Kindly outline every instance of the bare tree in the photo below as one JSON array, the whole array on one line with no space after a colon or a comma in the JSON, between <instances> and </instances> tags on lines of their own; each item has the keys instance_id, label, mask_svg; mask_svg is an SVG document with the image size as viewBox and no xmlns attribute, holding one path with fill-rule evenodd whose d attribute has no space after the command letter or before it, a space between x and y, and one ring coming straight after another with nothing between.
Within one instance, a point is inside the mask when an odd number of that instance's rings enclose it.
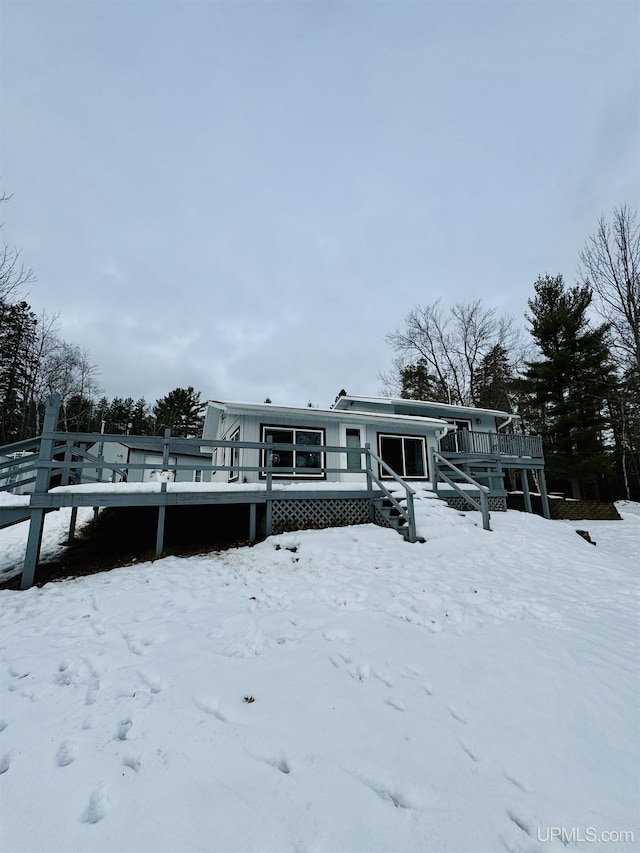
<instances>
[{"instance_id":1,"label":"bare tree","mask_svg":"<svg viewBox=\"0 0 640 853\"><path fill-rule=\"evenodd\" d=\"M60 395L62 403L61 413L65 431L76 424L69 424L69 404L73 399L77 405L78 401L83 401L88 405L92 405L92 399L99 390L97 379L98 367L90 361L88 351L58 339L56 344L49 353L43 367L46 392L50 394L55 392Z\"/></svg>"},{"instance_id":2,"label":"bare tree","mask_svg":"<svg viewBox=\"0 0 640 853\"><path fill-rule=\"evenodd\" d=\"M580 256L580 274L584 283L590 285L596 296L596 307L601 316L610 324L615 354L623 371L640 371L640 226L636 212L623 205L615 210L611 226L603 217L599 218L597 231L588 240Z\"/></svg>"},{"instance_id":3,"label":"bare tree","mask_svg":"<svg viewBox=\"0 0 640 853\"><path fill-rule=\"evenodd\" d=\"M20 252L3 242L0 246L0 320L3 312L2 305L10 300L21 287L34 281L35 277L32 270L24 266L20 259ZM3 193L0 197L0 204L8 201L12 197Z\"/></svg>"},{"instance_id":4,"label":"bare tree","mask_svg":"<svg viewBox=\"0 0 640 853\"><path fill-rule=\"evenodd\" d=\"M446 312L441 305L441 299L436 302L412 309L406 317L404 329L388 335L386 339L395 351L394 373L399 373L403 368L421 361L429 372L439 399L445 399L458 404L477 404L476 379L482 359L496 346L503 346L513 364L519 364L523 351L520 331L510 316L498 314L496 309L484 307L481 300L456 304ZM389 389L394 380L393 375L381 377Z\"/></svg>"}]
</instances>

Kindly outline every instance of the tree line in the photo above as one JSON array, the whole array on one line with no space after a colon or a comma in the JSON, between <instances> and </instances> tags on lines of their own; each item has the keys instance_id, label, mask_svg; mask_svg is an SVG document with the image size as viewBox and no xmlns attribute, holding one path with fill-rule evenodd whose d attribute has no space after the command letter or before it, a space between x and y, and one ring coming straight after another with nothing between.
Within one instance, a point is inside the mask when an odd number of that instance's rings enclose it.
<instances>
[{"instance_id":1,"label":"tree line","mask_svg":"<svg viewBox=\"0 0 640 853\"><path fill-rule=\"evenodd\" d=\"M386 336L395 353L393 369L382 378L388 391L405 397L487 408L518 414L520 430L541 435L545 452L545 467L551 487L577 498L609 499L622 497L640 499L640 230L637 214L624 205L615 210L611 224L602 217L579 257L579 283L567 287L562 275L543 275L535 282L526 315L527 335L514 319L485 306L480 299L444 309L440 300L411 309L403 327Z\"/></svg>"}]
</instances>

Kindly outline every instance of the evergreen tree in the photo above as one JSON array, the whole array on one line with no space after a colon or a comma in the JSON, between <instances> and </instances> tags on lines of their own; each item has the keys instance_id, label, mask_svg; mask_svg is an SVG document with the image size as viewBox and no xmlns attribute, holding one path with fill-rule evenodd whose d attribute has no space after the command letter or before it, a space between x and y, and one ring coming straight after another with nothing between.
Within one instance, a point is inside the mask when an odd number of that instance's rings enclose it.
<instances>
[{"instance_id":1,"label":"evergreen tree","mask_svg":"<svg viewBox=\"0 0 640 853\"><path fill-rule=\"evenodd\" d=\"M401 397L406 399L443 402L448 402L448 398L437 378L429 370L429 365L423 357L416 362L405 366L400 369Z\"/></svg>"},{"instance_id":2,"label":"evergreen tree","mask_svg":"<svg viewBox=\"0 0 640 853\"><path fill-rule=\"evenodd\" d=\"M474 374L474 382L476 405L481 408L495 409L508 412L513 411L511 399L513 394L514 378L507 351L502 345L496 344L482 359L479 367Z\"/></svg>"},{"instance_id":3,"label":"evergreen tree","mask_svg":"<svg viewBox=\"0 0 640 853\"><path fill-rule=\"evenodd\" d=\"M586 314L593 298L589 286L565 287L562 276L552 277L546 275L535 283L535 298L528 302L531 314L527 319L541 356L538 360L528 362L520 384L525 417L532 430L541 433L545 450L546 470L553 487L565 489L569 484L574 497L580 498L587 484L596 486L609 467L604 437L607 426L605 407L607 396L616 382L609 354L606 324L591 328Z\"/></svg>"},{"instance_id":4,"label":"evergreen tree","mask_svg":"<svg viewBox=\"0 0 640 853\"><path fill-rule=\"evenodd\" d=\"M157 400L153 410L153 414L155 421L155 432L159 435L163 433L165 428L170 427L172 435L179 437L200 436L202 432L203 418L201 413L200 392L196 392L190 385L187 389L176 388L163 398Z\"/></svg>"},{"instance_id":5,"label":"evergreen tree","mask_svg":"<svg viewBox=\"0 0 640 853\"><path fill-rule=\"evenodd\" d=\"M122 398L116 397L112 399L106 413L106 425L105 432L114 434L129 434L131 431L134 403L132 398Z\"/></svg>"},{"instance_id":6,"label":"evergreen tree","mask_svg":"<svg viewBox=\"0 0 640 853\"><path fill-rule=\"evenodd\" d=\"M28 371L36 333L37 319L27 302L12 303L0 302L0 444L14 442L24 437L23 432L28 413Z\"/></svg>"},{"instance_id":7,"label":"evergreen tree","mask_svg":"<svg viewBox=\"0 0 640 853\"><path fill-rule=\"evenodd\" d=\"M135 403L132 410L131 419L131 433L135 435L140 435L153 434L153 420L149 406L144 398L139 398Z\"/></svg>"}]
</instances>

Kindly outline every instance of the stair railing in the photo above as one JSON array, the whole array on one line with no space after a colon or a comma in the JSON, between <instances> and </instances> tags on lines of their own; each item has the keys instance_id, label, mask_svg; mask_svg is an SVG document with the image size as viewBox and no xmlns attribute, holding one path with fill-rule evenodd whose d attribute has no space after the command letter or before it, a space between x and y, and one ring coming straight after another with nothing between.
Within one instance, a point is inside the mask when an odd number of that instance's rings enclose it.
<instances>
[{"instance_id":1,"label":"stair railing","mask_svg":"<svg viewBox=\"0 0 640 853\"><path fill-rule=\"evenodd\" d=\"M366 467L367 479L375 482L378 488L406 522L408 529L408 541L413 543L417 541L414 501L415 491L385 462L375 453L367 442L365 446L366 452ZM373 461L405 490L406 506L405 508L389 490L374 469ZM371 506L373 506L372 492L370 491Z\"/></svg>"},{"instance_id":2,"label":"stair railing","mask_svg":"<svg viewBox=\"0 0 640 853\"><path fill-rule=\"evenodd\" d=\"M482 513L483 529L491 531L487 493L488 489L443 456L437 450L432 449L432 471L434 488L437 492L437 484L440 479L449 486L475 510ZM444 473L441 466L446 466L467 483L476 487L478 491L479 501L476 500L456 482Z\"/></svg>"}]
</instances>

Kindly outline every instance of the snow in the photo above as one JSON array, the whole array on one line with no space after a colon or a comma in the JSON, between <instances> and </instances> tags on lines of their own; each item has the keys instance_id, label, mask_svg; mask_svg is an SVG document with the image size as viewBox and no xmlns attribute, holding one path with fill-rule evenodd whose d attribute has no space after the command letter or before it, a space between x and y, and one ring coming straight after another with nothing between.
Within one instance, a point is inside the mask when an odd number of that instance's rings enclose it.
<instances>
[{"instance_id":1,"label":"snow","mask_svg":"<svg viewBox=\"0 0 640 853\"><path fill-rule=\"evenodd\" d=\"M55 487L48 491L52 494L70 494L79 493L100 494L161 493L163 484L160 480L140 482L100 483L72 485ZM242 491L253 492L266 490L266 482L255 483L204 482L200 483L184 482L169 482L165 483L167 492L238 492ZM301 482L293 483L283 483L273 482L272 487L274 491L361 491L367 487L365 483L346 482L342 483L332 482L319 482L306 480Z\"/></svg>"},{"instance_id":2,"label":"snow","mask_svg":"<svg viewBox=\"0 0 640 853\"><path fill-rule=\"evenodd\" d=\"M0 530L0 583L5 581L21 573L29 527L29 521L25 521L10 527ZM45 518L40 559L44 562L54 558L60 550L60 546L67 540L72 512L70 507L45 514ZM77 514L76 531L80 532L81 528L93 517L93 510L89 508L79 508ZM28 505L31 496L11 496L15 501L6 501L2 506L15 505Z\"/></svg>"},{"instance_id":3,"label":"snow","mask_svg":"<svg viewBox=\"0 0 640 853\"><path fill-rule=\"evenodd\" d=\"M410 545L394 532L371 525L285 534L247 548L191 558L173 557L20 592L0 591L1 700L0 709L0 847L3 852L166 853L216 851L323 853L420 853L637 849L639 780L637 549L640 538L640 505L619 503L622 522L555 522L512 511L492 514L493 532L483 531L477 513L460 513L424 496L416 502L419 531L428 542ZM581 840L593 833L634 833L635 843L620 840L600 845ZM575 528L589 529L597 548L576 535ZM0 549L17 534L11 529L0 531ZM551 830L575 833L566 847Z\"/></svg>"}]
</instances>

